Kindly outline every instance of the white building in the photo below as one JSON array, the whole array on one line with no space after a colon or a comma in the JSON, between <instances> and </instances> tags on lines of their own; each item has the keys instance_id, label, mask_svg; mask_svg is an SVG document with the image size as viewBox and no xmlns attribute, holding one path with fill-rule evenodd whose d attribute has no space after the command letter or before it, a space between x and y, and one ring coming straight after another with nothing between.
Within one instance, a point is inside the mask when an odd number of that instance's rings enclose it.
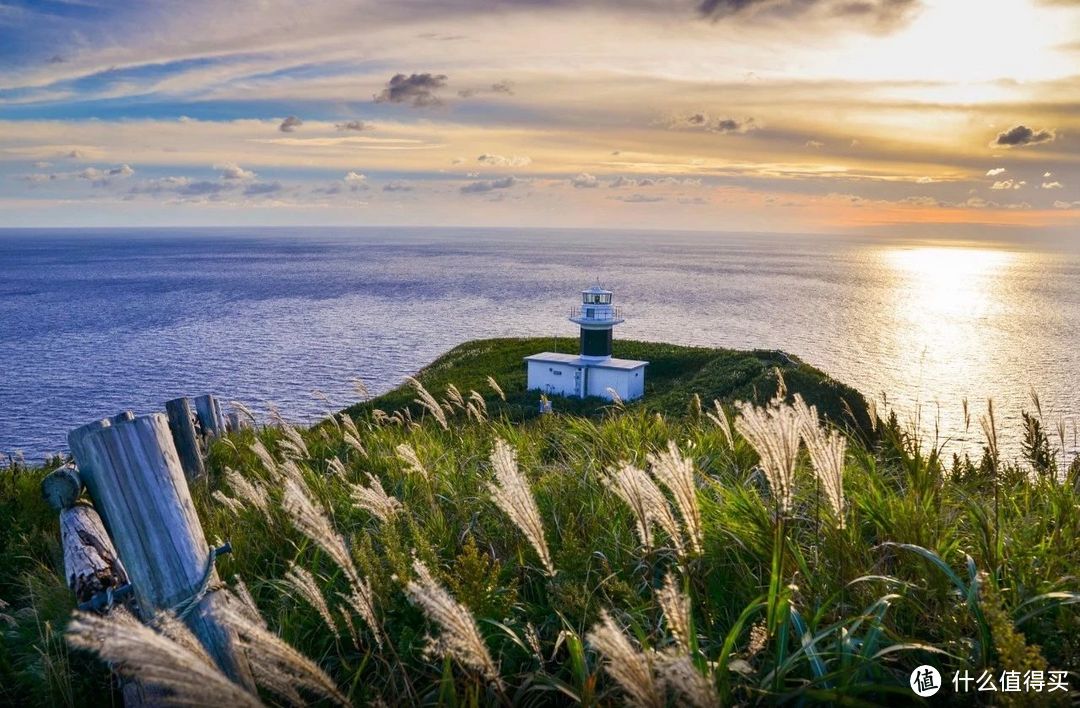
<instances>
[{"instance_id":1,"label":"white building","mask_svg":"<svg viewBox=\"0 0 1080 708\"><path fill-rule=\"evenodd\" d=\"M580 354L570 354L544 352L526 357L528 389L541 391L547 394L575 397L596 396L610 400L614 398L612 391L620 398L627 401L641 397L644 393L645 371L648 362L615 358L611 356L613 326L623 322L619 309L612 304L613 293L598 286L582 291L582 305L572 309L569 319L580 326Z\"/></svg>"}]
</instances>

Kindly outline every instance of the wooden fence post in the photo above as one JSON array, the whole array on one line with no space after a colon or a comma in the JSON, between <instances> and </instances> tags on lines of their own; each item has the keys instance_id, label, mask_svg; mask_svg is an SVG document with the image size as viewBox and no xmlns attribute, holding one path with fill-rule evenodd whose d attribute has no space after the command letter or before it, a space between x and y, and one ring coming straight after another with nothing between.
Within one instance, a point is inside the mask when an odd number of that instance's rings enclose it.
<instances>
[{"instance_id":1,"label":"wooden fence post","mask_svg":"<svg viewBox=\"0 0 1080 708\"><path fill-rule=\"evenodd\" d=\"M75 594L78 603L89 602L96 594L111 589L115 590L128 583L127 574L103 525L100 517L92 507L84 503L65 508L60 513L61 538L63 549L65 577L69 586Z\"/></svg>"},{"instance_id":2,"label":"wooden fence post","mask_svg":"<svg viewBox=\"0 0 1080 708\"><path fill-rule=\"evenodd\" d=\"M220 437L225 431L224 418L219 404L213 395L207 394L194 398L196 412L204 433L207 439Z\"/></svg>"},{"instance_id":3,"label":"wooden fence post","mask_svg":"<svg viewBox=\"0 0 1080 708\"><path fill-rule=\"evenodd\" d=\"M227 676L252 691L255 685L245 656L239 648L235 631L220 616L227 596L210 590L218 581L209 546L196 513L165 414L155 413L95 430L82 438L82 451L88 463L80 462L86 488L106 523L129 576L143 621L151 621L163 610L177 611Z\"/></svg>"},{"instance_id":4,"label":"wooden fence post","mask_svg":"<svg viewBox=\"0 0 1080 708\"><path fill-rule=\"evenodd\" d=\"M166 402L165 407L172 436L185 476L189 482L202 477L205 473L201 446L195 425L195 413L190 398L183 397Z\"/></svg>"},{"instance_id":5,"label":"wooden fence post","mask_svg":"<svg viewBox=\"0 0 1080 708\"><path fill-rule=\"evenodd\" d=\"M72 464L66 464L49 473L41 482L41 489L43 497L54 509L61 510L72 507L81 494L83 484L77 467Z\"/></svg>"}]
</instances>

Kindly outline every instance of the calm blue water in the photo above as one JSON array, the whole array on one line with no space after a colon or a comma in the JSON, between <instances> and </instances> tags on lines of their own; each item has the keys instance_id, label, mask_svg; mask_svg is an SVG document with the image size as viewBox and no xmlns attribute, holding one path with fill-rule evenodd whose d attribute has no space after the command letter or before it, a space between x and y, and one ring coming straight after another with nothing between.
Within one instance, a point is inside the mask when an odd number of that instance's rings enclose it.
<instances>
[{"instance_id":1,"label":"calm blue water","mask_svg":"<svg viewBox=\"0 0 1080 708\"><path fill-rule=\"evenodd\" d=\"M0 231L0 451L23 450L31 459L64 448L67 429L120 410L156 411L167 398L211 392L259 407L271 403L298 421L310 420L328 410L317 389L338 407L354 400L352 379L359 377L378 393L457 343L482 336L576 334L565 315L580 290L599 279L613 290L627 317L619 336L703 345L786 349L873 396L885 392L904 418L921 409L924 428L961 442L978 439L977 415L992 395L1013 443L1032 386L1039 392L1048 427L1066 420L1066 448L1075 446L1075 416L1080 410L1080 259L1073 253L1003 247L966 248L873 239L621 232L372 228L368 229ZM961 401L971 400L972 424L965 432Z\"/></svg>"}]
</instances>

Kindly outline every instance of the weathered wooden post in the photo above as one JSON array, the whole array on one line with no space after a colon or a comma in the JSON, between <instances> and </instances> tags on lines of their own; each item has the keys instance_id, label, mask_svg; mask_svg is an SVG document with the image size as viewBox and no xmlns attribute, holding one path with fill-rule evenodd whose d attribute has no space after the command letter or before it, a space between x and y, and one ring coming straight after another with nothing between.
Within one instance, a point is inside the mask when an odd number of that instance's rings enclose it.
<instances>
[{"instance_id":1,"label":"weathered wooden post","mask_svg":"<svg viewBox=\"0 0 1080 708\"><path fill-rule=\"evenodd\" d=\"M225 430L224 418L219 404L213 395L207 394L195 398L194 400L197 416L207 439L216 438L224 434Z\"/></svg>"},{"instance_id":2,"label":"weathered wooden post","mask_svg":"<svg viewBox=\"0 0 1080 708\"><path fill-rule=\"evenodd\" d=\"M231 411L226 418L226 428L228 432L236 433L246 427L246 420L236 411Z\"/></svg>"},{"instance_id":3,"label":"weathered wooden post","mask_svg":"<svg viewBox=\"0 0 1080 708\"><path fill-rule=\"evenodd\" d=\"M253 691L254 684L246 658L239 649L236 634L220 616L226 596L213 590L218 581L213 561L214 554L208 546L192 500L164 413L155 413L95 430L82 437L80 467L86 488L106 523L128 574L143 621L151 622L162 611L173 611L185 621L223 671L237 683Z\"/></svg>"},{"instance_id":4,"label":"weathered wooden post","mask_svg":"<svg viewBox=\"0 0 1080 708\"><path fill-rule=\"evenodd\" d=\"M56 469L43 478L41 485L42 496L54 509L61 510L72 507L82 492L83 484L77 467L73 464L66 464Z\"/></svg>"},{"instance_id":5,"label":"weathered wooden post","mask_svg":"<svg viewBox=\"0 0 1080 708\"><path fill-rule=\"evenodd\" d=\"M61 537L63 549L65 577L79 604L89 602L99 593L120 588L128 583L128 577L122 564L97 512L90 506L84 503L60 510Z\"/></svg>"},{"instance_id":6,"label":"weathered wooden post","mask_svg":"<svg viewBox=\"0 0 1080 708\"><path fill-rule=\"evenodd\" d=\"M133 411L127 410L128 411L123 411L113 416L110 420L113 423L118 423L123 422L130 421L135 419L135 415Z\"/></svg>"},{"instance_id":7,"label":"weathered wooden post","mask_svg":"<svg viewBox=\"0 0 1080 708\"><path fill-rule=\"evenodd\" d=\"M185 476L189 482L202 477L205 473L202 449L195 425L195 413L190 398L183 397L166 402L165 407L172 436Z\"/></svg>"}]
</instances>

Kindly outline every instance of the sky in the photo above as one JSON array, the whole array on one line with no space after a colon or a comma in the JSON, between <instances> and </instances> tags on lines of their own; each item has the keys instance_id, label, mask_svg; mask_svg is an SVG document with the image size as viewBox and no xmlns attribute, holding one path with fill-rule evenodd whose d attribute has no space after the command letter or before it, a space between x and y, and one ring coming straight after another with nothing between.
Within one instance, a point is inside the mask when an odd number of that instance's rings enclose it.
<instances>
[{"instance_id":1,"label":"sky","mask_svg":"<svg viewBox=\"0 0 1080 708\"><path fill-rule=\"evenodd\" d=\"M415 225L611 227L793 232L855 232L958 236L1074 234L1080 224L1080 0L408 0L113 2L0 0L0 226L203 225Z\"/></svg>"}]
</instances>

